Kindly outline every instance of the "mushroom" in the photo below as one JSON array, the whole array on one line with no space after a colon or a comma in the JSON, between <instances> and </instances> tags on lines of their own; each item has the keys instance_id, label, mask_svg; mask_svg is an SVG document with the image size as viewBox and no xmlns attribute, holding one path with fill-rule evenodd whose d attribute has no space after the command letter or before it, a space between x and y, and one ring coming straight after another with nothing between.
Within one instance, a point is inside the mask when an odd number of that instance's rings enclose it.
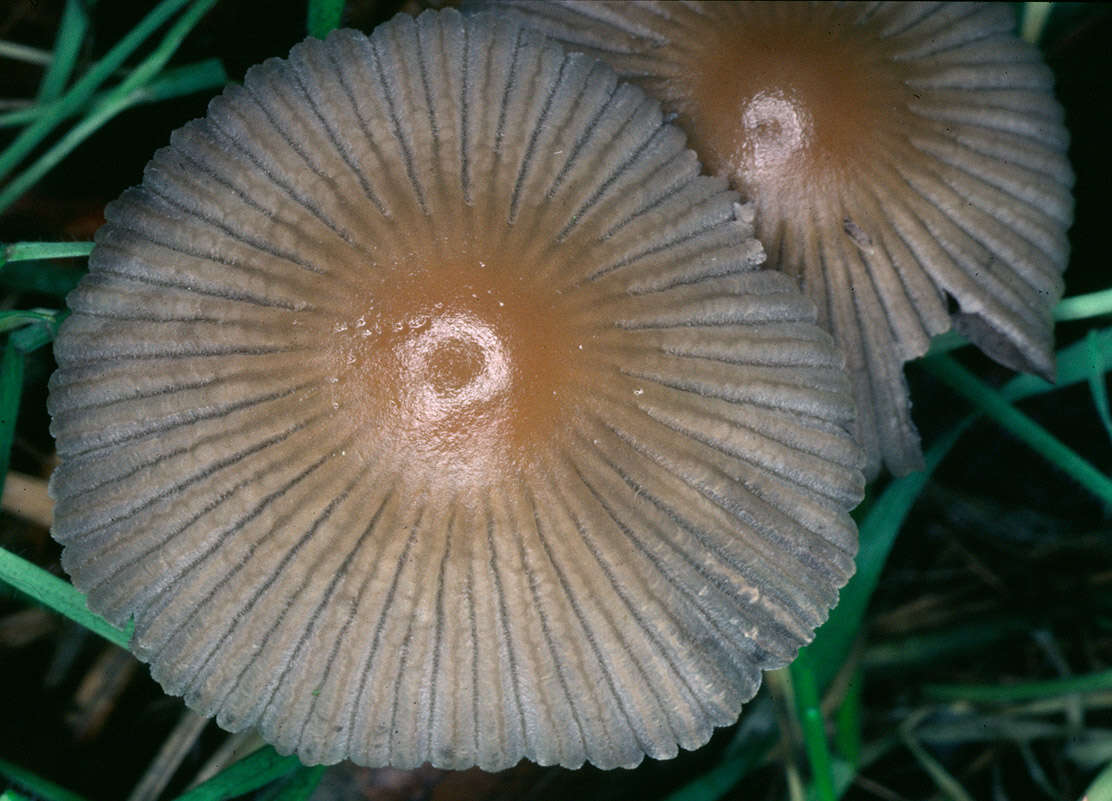
<instances>
[{"instance_id":1,"label":"mushroom","mask_svg":"<svg viewBox=\"0 0 1112 801\"><path fill-rule=\"evenodd\" d=\"M599 56L660 100L688 135L700 158L756 205L756 233L770 255L770 264L796 277L819 308L820 320L845 350L858 404L857 432L868 454L867 476L876 476L882 462L897 475L922 466L902 364L926 353L932 337L954 326L999 363L1054 378L1052 310L1062 293L1072 209L1072 183L1062 111L1052 95L1052 77L1035 48L1013 37L1013 14L1005 4L606 3L508 1L528 23L573 49Z\"/></svg>"},{"instance_id":2,"label":"mushroom","mask_svg":"<svg viewBox=\"0 0 1112 801\"><path fill-rule=\"evenodd\" d=\"M571 54L504 19L445 11L392 19L369 36L341 30L253 68L154 155L141 182L112 203L58 339L49 403L61 463L51 481L64 566L95 610L118 623L134 618L133 649L167 691L232 731L255 725L277 749L310 763L505 768L525 757L544 764L626 766L700 746L755 693L763 670L783 665L811 638L853 570L857 531L847 511L862 497L861 455L849 432L854 405L841 356L788 276L763 270L750 212L720 178L705 176L679 129L665 122L658 103L591 58Z\"/></svg>"}]
</instances>

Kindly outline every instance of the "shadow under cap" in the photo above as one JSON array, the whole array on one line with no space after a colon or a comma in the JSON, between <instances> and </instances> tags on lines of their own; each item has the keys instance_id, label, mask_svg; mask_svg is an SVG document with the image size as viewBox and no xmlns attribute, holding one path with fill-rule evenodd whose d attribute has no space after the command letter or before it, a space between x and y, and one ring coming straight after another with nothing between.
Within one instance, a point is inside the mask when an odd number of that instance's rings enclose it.
<instances>
[{"instance_id":1,"label":"shadow under cap","mask_svg":"<svg viewBox=\"0 0 1112 801\"><path fill-rule=\"evenodd\" d=\"M749 208L701 169L679 129L664 123L658 104L589 57L570 55L506 20L444 12L397 18L369 36L342 30L256 67L154 156L140 185L113 203L58 339L49 403L61 463L51 480L64 565L93 608L116 623L135 617L134 650L165 688L230 730L256 726L268 741L308 763L350 760L367 765L507 768L525 757L543 764L625 766L701 745L755 693L762 671L788 663L825 617L852 571L857 532L847 512L862 497L861 455L848 433L853 405L841 358L808 301L782 273L762 271Z\"/></svg>"},{"instance_id":2,"label":"shadow under cap","mask_svg":"<svg viewBox=\"0 0 1112 801\"><path fill-rule=\"evenodd\" d=\"M882 463L897 475L919 468L922 458L901 366L928 351L930 338L953 326L1006 367L1054 377L1052 311L1063 291L1061 275L1068 261L1067 229L1072 220L1072 183L1062 111L1052 95L1052 77L1035 48L1015 38L1012 11L1004 4L605 3L508 1L527 22L566 45L609 61L619 72L662 100L711 172L724 175L756 208L757 234L769 253L769 265L794 275L819 307L820 321L845 349L858 403L858 434L868 454L867 475L875 475Z\"/></svg>"}]
</instances>

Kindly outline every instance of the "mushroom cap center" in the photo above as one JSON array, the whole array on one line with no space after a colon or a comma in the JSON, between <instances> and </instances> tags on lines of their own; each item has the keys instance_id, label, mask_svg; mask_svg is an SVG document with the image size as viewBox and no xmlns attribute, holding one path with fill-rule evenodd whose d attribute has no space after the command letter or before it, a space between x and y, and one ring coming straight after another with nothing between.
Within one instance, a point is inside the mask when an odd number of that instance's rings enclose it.
<instances>
[{"instance_id":1,"label":"mushroom cap center","mask_svg":"<svg viewBox=\"0 0 1112 801\"><path fill-rule=\"evenodd\" d=\"M891 127L890 114L908 94L901 66L889 59L882 40L869 37L868 24L856 24L851 14L802 4L785 9L755 8L743 19L732 20L715 28L711 40L690 57L691 73L673 80L688 82L683 92L676 87L675 96L686 99L679 104L697 148L712 170L728 174L742 191L752 197L789 194L803 199L818 186L842 179L879 131Z\"/></svg>"},{"instance_id":2,"label":"mushroom cap center","mask_svg":"<svg viewBox=\"0 0 1112 801\"><path fill-rule=\"evenodd\" d=\"M449 255L412 254L403 259L368 270L364 297L353 298L351 319L336 322L334 407L346 407L358 416L367 455L385 448L395 459L420 473L422 466L450 472L458 482L480 477L482 472L524 467L549 443L578 397L576 377L586 358L573 341L580 329L559 296L513 264L513 260L467 250Z\"/></svg>"}]
</instances>

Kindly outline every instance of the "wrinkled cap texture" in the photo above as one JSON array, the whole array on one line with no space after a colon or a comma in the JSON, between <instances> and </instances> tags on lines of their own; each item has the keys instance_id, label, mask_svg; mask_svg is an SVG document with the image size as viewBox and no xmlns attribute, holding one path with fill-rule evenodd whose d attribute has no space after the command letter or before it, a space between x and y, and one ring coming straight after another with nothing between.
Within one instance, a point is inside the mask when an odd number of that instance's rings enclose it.
<instances>
[{"instance_id":1,"label":"wrinkled cap texture","mask_svg":"<svg viewBox=\"0 0 1112 801\"><path fill-rule=\"evenodd\" d=\"M369 36L342 30L254 68L153 156L141 183L112 204L58 340L49 404L61 462L51 482L64 567L95 609L117 624L134 617L133 649L167 690L229 730L257 727L267 741L309 763L505 768L525 757L543 764L625 766L701 745L755 693L763 670L783 666L813 636L853 569L857 532L847 512L862 496L861 454L849 433L854 405L841 357L809 302L783 273L763 271L750 210L717 178L708 177L656 102L586 55L572 55L503 19L447 11L394 19Z\"/></svg>"},{"instance_id":2,"label":"wrinkled cap texture","mask_svg":"<svg viewBox=\"0 0 1112 801\"><path fill-rule=\"evenodd\" d=\"M756 207L756 230L773 266L795 276L819 308L820 320L845 350L858 404L857 434L868 454L867 475L876 475L882 463L898 475L921 467L922 459L902 364L926 353L931 338L954 327L1006 367L1054 377L1052 309L1062 295L1073 203L1063 113L1052 93L1052 76L1036 49L1013 36L1013 13L1007 4L945 3L615 3L512 0L498 4L572 49L592 53L663 101L708 169L727 178Z\"/></svg>"}]
</instances>

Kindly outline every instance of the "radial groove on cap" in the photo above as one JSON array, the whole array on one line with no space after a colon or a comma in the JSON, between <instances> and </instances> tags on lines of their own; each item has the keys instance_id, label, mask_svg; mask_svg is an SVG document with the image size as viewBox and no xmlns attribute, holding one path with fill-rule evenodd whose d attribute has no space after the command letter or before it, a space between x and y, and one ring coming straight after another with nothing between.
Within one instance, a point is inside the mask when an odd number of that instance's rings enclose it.
<instances>
[{"instance_id":1,"label":"radial groove on cap","mask_svg":"<svg viewBox=\"0 0 1112 801\"><path fill-rule=\"evenodd\" d=\"M756 692L762 670L786 664L822 621L853 568L857 533L847 512L863 491L849 383L831 339L815 325L815 308L783 274L757 271L764 255L752 235L752 210L701 167L655 103L592 59L562 51L509 21L445 12L398 18L368 37L342 30L251 70L155 155L140 185L113 203L57 341L49 404L61 462L51 482L64 565L95 609L117 623L135 619L134 649L166 689L232 731L255 725L277 748L311 762L504 768L525 757L546 764L624 766L700 745Z\"/></svg>"},{"instance_id":2,"label":"radial groove on cap","mask_svg":"<svg viewBox=\"0 0 1112 801\"><path fill-rule=\"evenodd\" d=\"M1014 38L1012 12L1001 4L899 4L623 3L502 0L475 4L513 7L525 22L575 50L597 56L662 100L711 170L726 176L756 207L757 233L770 254L770 265L797 276L820 310L820 319L846 351L859 411L856 428L869 456L868 474L875 474L882 462L898 474L922 463L901 365L925 353L931 337L955 326L991 356L1011 368L1053 376L1052 308L1061 295L1072 210L1072 173L1066 158L1068 138L1061 109L1051 94L1053 79L1034 48ZM957 312L947 311L947 296L956 300Z\"/></svg>"}]
</instances>

